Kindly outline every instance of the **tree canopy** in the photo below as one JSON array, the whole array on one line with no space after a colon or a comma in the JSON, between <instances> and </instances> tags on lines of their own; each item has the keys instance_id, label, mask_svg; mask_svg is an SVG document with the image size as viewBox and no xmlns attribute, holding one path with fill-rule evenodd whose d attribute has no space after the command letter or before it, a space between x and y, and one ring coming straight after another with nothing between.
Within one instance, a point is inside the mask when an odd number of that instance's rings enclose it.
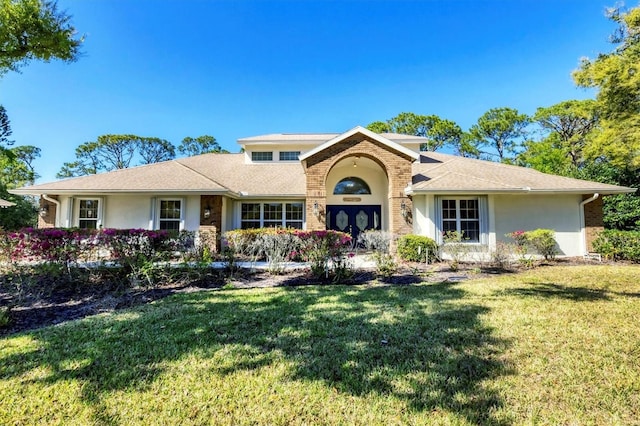
<instances>
[{"instance_id":1,"label":"tree canopy","mask_svg":"<svg viewBox=\"0 0 640 426\"><path fill-rule=\"evenodd\" d=\"M56 1L30 0L0 0L0 75L4 74L9 71L18 71L20 67L32 60L41 60L47 62L54 59L70 62L77 60L80 55L80 47L83 41L83 37L78 37L75 29L71 22L71 17L64 12L58 10Z\"/></svg>"},{"instance_id":2,"label":"tree canopy","mask_svg":"<svg viewBox=\"0 0 640 426\"><path fill-rule=\"evenodd\" d=\"M1 150L0 155L0 198L13 202L15 206L0 209L0 227L7 229L17 229L22 227L35 225L36 219L36 209L32 198L11 194L7 190L26 185L33 184L37 176L33 167L33 161L40 156L40 149L34 146L18 146L11 148L5 148L3 144L9 144L6 138L12 134L9 120L4 108L0 106L0 133L3 139L0 143Z\"/></svg>"},{"instance_id":3,"label":"tree canopy","mask_svg":"<svg viewBox=\"0 0 640 426\"><path fill-rule=\"evenodd\" d=\"M583 159L583 152L587 141L587 137L596 126L599 118L597 102L588 98L587 100L574 100L564 101L549 107L544 107L538 108L532 120L539 124L547 133L547 138L553 138L556 142L556 147L564 153L570 158L573 167L579 167Z\"/></svg>"},{"instance_id":4,"label":"tree canopy","mask_svg":"<svg viewBox=\"0 0 640 426\"><path fill-rule=\"evenodd\" d=\"M421 150L426 151L434 151L448 145L454 147L460 146L461 139L463 134L462 129L453 121L440 118L436 115L420 115L409 112L403 112L385 122L380 121L372 122L366 128L377 133L397 133L424 137L429 140L421 146Z\"/></svg>"},{"instance_id":5,"label":"tree canopy","mask_svg":"<svg viewBox=\"0 0 640 426\"><path fill-rule=\"evenodd\" d=\"M178 151L185 156L190 156L199 155L207 153L226 153L227 151L222 149L214 137L209 135L203 135L196 138L189 137L185 137L178 147Z\"/></svg>"},{"instance_id":6,"label":"tree canopy","mask_svg":"<svg viewBox=\"0 0 640 426\"><path fill-rule=\"evenodd\" d=\"M525 135L525 129L529 122L529 117L525 114L521 114L516 109L505 107L491 109L482 115L474 125L470 128L469 133L471 137L471 144L481 151L487 147L495 150L500 161L504 161L514 156L518 151ZM491 154L491 152L484 151L485 154Z\"/></svg>"},{"instance_id":7,"label":"tree canopy","mask_svg":"<svg viewBox=\"0 0 640 426\"><path fill-rule=\"evenodd\" d=\"M60 178L79 176L118 169L122 169L130 167L135 157L139 159L139 164L148 164L173 159L175 155L175 147L169 142L160 138L150 137L142 137L128 134L122 135L107 134L99 136L96 141L86 142L77 147L75 151L76 161L64 163L61 169L56 176Z\"/></svg>"},{"instance_id":8,"label":"tree canopy","mask_svg":"<svg viewBox=\"0 0 640 426\"><path fill-rule=\"evenodd\" d=\"M640 6L627 11L617 8L609 9L608 18L618 24L618 29L610 39L616 46L611 52L599 54L595 59L583 58L579 69L573 72L573 77L578 87L595 88L597 92L596 99L601 116L599 128L593 132L585 149L585 155L592 159L603 158L622 166L629 164L640 168Z\"/></svg>"},{"instance_id":9,"label":"tree canopy","mask_svg":"<svg viewBox=\"0 0 640 426\"><path fill-rule=\"evenodd\" d=\"M94 174L101 172L127 168L136 165L151 164L174 159L176 155L176 148L170 141L155 137L144 137L128 134L121 135L110 134L98 136L97 140L83 143L75 149L75 160L71 162L65 162L55 177L66 178ZM207 153L228 152L222 149L213 136L205 135L196 138L185 137L177 150L184 155L197 155Z\"/></svg>"}]
</instances>

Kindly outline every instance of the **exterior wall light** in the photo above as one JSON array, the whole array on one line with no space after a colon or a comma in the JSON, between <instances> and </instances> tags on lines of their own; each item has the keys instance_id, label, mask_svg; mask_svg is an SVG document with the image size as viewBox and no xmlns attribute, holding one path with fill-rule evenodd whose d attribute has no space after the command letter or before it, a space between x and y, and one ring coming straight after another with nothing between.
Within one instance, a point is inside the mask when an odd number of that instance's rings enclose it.
<instances>
[{"instance_id":1,"label":"exterior wall light","mask_svg":"<svg viewBox=\"0 0 640 426\"><path fill-rule=\"evenodd\" d=\"M317 217L319 216L319 206L317 201L314 201L313 206L313 215Z\"/></svg>"},{"instance_id":2,"label":"exterior wall light","mask_svg":"<svg viewBox=\"0 0 640 426\"><path fill-rule=\"evenodd\" d=\"M408 214L407 207L407 206L404 200L401 203L400 208L402 217L406 219Z\"/></svg>"},{"instance_id":3,"label":"exterior wall light","mask_svg":"<svg viewBox=\"0 0 640 426\"><path fill-rule=\"evenodd\" d=\"M47 204L45 204L40 208L39 213L41 217L43 217L47 216L49 212L49 205Z\"/></svg>"},{"instance_id":4,"label":"exterior wall light","mask_svg":"<svg viewBox=\"0 0 640 426\"><path fill-rule=\"evenodd\" d=\"M208 205L207 207L205 207L203 214L204 218L207 219L211 216L211 209Z\"/></svg>"}]
</instances>

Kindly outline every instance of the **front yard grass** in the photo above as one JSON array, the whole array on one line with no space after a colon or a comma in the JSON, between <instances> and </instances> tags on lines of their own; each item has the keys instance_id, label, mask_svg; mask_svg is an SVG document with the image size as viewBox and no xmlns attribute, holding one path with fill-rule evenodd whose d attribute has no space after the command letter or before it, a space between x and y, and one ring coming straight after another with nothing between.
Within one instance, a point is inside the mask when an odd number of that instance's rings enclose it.
<instances>
[{"instance_id":1,"label":"front yard grass","mask_svg":"<svg viewBox=\"0 0 640 426\"><path fill-rule=\"evenodd\" d=\"M0 339L0 424L519 424L634 424L640 416L640 266L557 266L463 282L396 286L329 286L211 291L178 295L123 312L97 316Z\"/></svg>"}]
</instances>

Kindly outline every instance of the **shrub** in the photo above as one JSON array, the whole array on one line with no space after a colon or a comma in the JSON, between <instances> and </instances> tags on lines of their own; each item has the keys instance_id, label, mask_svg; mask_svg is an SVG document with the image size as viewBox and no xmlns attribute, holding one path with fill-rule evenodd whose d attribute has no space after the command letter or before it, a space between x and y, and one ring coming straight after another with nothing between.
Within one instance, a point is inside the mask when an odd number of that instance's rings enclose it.
<instances>
[{"instance_id":1,"label":"shrub","mask_svg":"<svg viewBox=\"0 0 640 426\"><path fill-rule=\"evenodd\" d=\"M373 251L372 257L376 264L377 274L386 279L388 279L396 273L397 269L397 264L394 256L389 253L390 246L392 238L392 234L384 231L374 230L369 230L359 234L358 238L358 242L363 245L365 249Z\"/></svg>"},{"instance_id":2,"label":"shrub","mask_svg":"<svg viewBox=\"0 0 640 426\"><path fill-rule=\"evenodd\" d=\"M362 245L366 250L377 251L377 252L388 253L393 236L389 232L377 230L366 230L368 231L361 232L358 237L358 244Z\"/></svg>"},{"instance_id":3,"label":"shrub","mask_svg":"<svg viewBox=\"0 0 640 426\"><path fill-rule=\"evenodd\" d=\"M9 308L10 307L0 307L0 329L9 325L11 321L11 312Z\"/></svg>"},{"instance_id":4,"label":"shrub","mask_svg":"<svg viewBox=\"0 0 640 426\"><path fill-rule=\"evenodd\" d=\"M294 229L265 228L234 230L226 232L223 236L225 248L223 252L231 268L239 256L249 256L252 260L265 259L269 262L269 268L272 273L281 273L281 262L288 260L303 260L310 263L312 275L317 278L340 280L350 275L350 264L345 256L351 247L352 238L347 234L331 230L305 231Z\"/></svg>"},{"instance_id":5,"label":"shrub","mask_svg":"<svg viewBox=\"0 0 640 426\"><path fill-rule=\"evenodd\" d=\"M503 270L507 270L511 266L512 256L514 249L513 245L501 241L497 241L495 250L491 254L491 259L493 266L499 269Z\"/></svg>"},{"instance_id":6,"label":"shrub","mask_svg":"<svg viewBox=\"0 0 640 426\"><path fill-rule=\"evenodd\" d=\"M525 256L528 252L529 248L533 249L536 253L543 256L546 260L554 258L557 253L557 244L555 238L555 231L550 229L535 229L537 230L525 231L519 230L505 235L515 240L517 249L516 250L521 257L521 259L525 259Z\"/></svg>"},{"instance_id":7,"label":"shrub","mask_svg":"<svg viewBox=\"0 0 640 426\"><path fill-rule=\"evenodd\" d=\"M528 251L528 244L526 232L523 230L518 230L504 235L513 239L515 243L515 252L519 255L520 259L524 259Z\"/></svg>"},{"instance_id":8,"label":"shrub","mask_svg":"<svg viewBox=\"0 0 640 426\"><path fill-rule=\"evenodd\" d=\"M267 258L269 272L273 274L279 274L283 272L283 262L287 261L296 254L300 246L300 238L292 232L287 230L278 230L274 232L265 232L258 236L254 242L256 246L256 251Z\"/></svg>"},{"instance_id":9,"label":"shrub","mask_svg":"<svg viewBox=\"0 0 640 426\"><path fill-rule=\"evenodd\" d=\"M331 230L321 230L319 231L297 231L296 235L300 238L301 242L300 254L304 260L310 263L311 273L316 278L323 278L327 279L334 276L336 272L341 272L337 275L341 276L349 271L343 271L349 267L345 263L345 257L348 251L351 247L352 238L348 234Z\"/></svg>"},{"instance_id":10,"label":"shrub","mask_svg":"<svg viewBox=\"0 0 640 426\"><path fill-rule=\"evenodd\" d=\"M454 231L448 231L444 233L443 238L444 243L442 248L451 258L449 266L452 271L458 271L460 261L469 253L470 247L466 242L465 244L464 232Z\"/></svg>"},{"instance_id":11,"label":"shrub","mask_svg":"<svg viewBox=\"0 0 640 426\"><path fill-rule=\"evenodd\" d=\"M71 280L72 264L79 261L97 261L110 260L120 267L125 276L133 283L143 281L152 285L161 274L154 270L157 262L169 260L177 253L183 256L194 248L194 233L190 232L170 233L166 231L154 231L139 229L103 229L99 230L52 228L38 229L26 228L16 232L6 233L0 237L2 248L7 251L9 258L14 261L34 261L39 265L39 269L47 268L56 273L65 270Z\"/></svg>"},{"instance_id":12,"label":"shrub","mask_svg":"<svg viewBox=\"0 0 640 426\"><path fill-rule=\"evenodd\" d=\"M526 237L529 245L539 254L543 256L546 260L555 258L557 251L557 244L555 238L555 231L548 229L538 229L526 232Z\"/></svg>"},{"instance_id":13,"label":"shrub","mask_svg":"<svg viewBox=\"0 0 640 426\"><path fill-rule=\"evenodd\" d=\"M414 262L422 262L424 261L431 262L439 258L438 253L439 252L437 243L432 239L428 237L419 235L408 234L398 238L397 245L397 252L402 260Z\"/></svg>"},{"instance_id":14,"label":"shrub","mask_svg":"<svg viewBox=\"0 0 640 426\"><path fill-rule=\"evenodd\" d=\"M269 228L254 228L250 229L238 229L225 232L222 237L223 245L223 253L227 259L236 259L240 257L248 258L251 261L263 259L271 263L271 259L279 258L279 261L290 260L294 259L299 253L300 244L298 236L299 230L295 229ZM288 250L288 252L277 253L273 250L281 251Z\"/></svg>"},{"instance_id":15,"label":"shrub","mask_svg":"<svg viewBox=\"0 0 640 426\"><path fill-rule=\"evenodd\" d=\"M268 228L258 228L254 229L239 229L228 231L223 234L223 240L224 250L230 251L237 256L246 256L255 260L257 260L257 253L255 241L257 240L259 236L265 232L270 232Z\"/></svg>"},{"instance_id":16,"label":"shrub","mask_svg":"<svg viewBox=\"0 0 640 426\"><path fill-rule=\"evenodd\" d=\"M631 262L640 263L640 231L605 230L599 234L593 244L594 250L607 259L633 261Z\"/></svg>"}]
</instances>

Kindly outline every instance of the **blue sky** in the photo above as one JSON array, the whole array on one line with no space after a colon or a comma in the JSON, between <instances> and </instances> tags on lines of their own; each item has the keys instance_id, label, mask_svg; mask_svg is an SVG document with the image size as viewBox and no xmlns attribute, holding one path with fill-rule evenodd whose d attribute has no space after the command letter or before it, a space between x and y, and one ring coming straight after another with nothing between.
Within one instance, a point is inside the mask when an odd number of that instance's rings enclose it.
<instances>
[{"instance_id":1,"label":"blue sky","mask_svg":"<svg viewBox=\"0 0 640 426\"><path fill-rule=\"evenodd\" d=\"M569 99L591 97L593 93L575 87L570 75L582 56L593 57L612 48L607 39L615 26L603 16L605 8L614 2L605 0L345 1L59 0L59 8L67 10L79 32L86 35L82 58L74 63L30 63L19 73L9 73L0 79L0 102L7 109L16 145L36 145L42 149L42 158L35 163L41 182L52 181L64 162L74 160L74 148L103 134L130 134L159 137L178 145L185 136L213 135L224 148L237 153L237 138L269 133L340 132L378 120L386 120L403 111L435 115L456 121L465 130L490 108L508 106L530 115L537 108Z\"/></svg>"}]
</instances>

